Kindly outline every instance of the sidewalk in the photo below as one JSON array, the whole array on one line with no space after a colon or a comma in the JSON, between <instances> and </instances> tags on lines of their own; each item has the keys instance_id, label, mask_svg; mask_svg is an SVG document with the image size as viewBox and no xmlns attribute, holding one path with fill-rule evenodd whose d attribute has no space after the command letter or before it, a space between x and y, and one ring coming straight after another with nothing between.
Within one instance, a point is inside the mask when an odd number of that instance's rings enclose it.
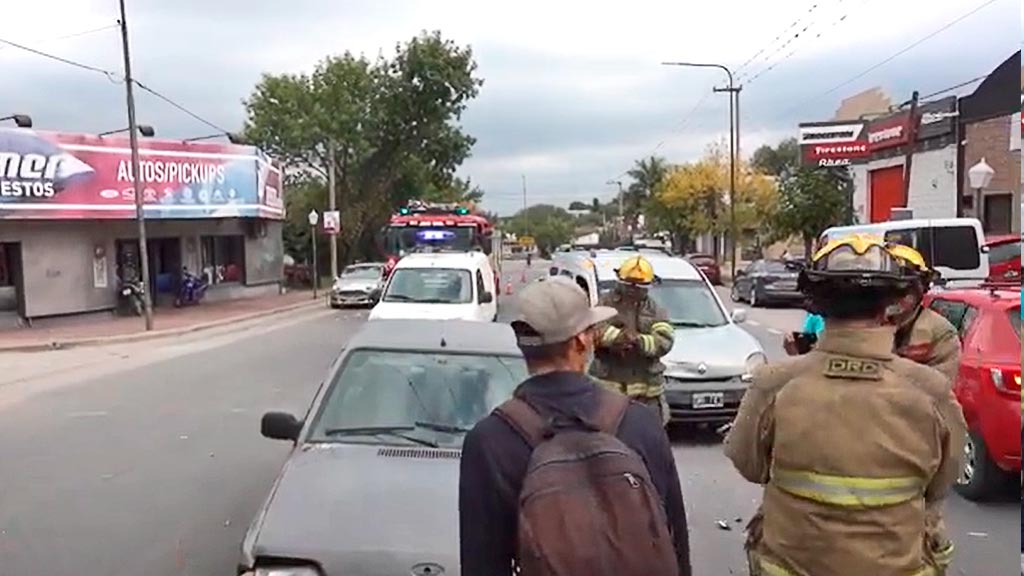
<instances>
[{"instance_id":1,"label":"sidewalk","mask_svg":"<svg viewBox=\"0 0 1024 576\"><path fill-rule=\"evenodd\" d=\"M171 308L161 308L154 311L154 330L146 333L143 318L107 315L61 318L43 321L30 328L0 330L0 352L33 351L116 342L126 342L178 335L288 311L325 305L323 299L314 300L310 291L293 291L286 294L213 303L204 303L179 309Z\"/></svg>"}]
</instances>

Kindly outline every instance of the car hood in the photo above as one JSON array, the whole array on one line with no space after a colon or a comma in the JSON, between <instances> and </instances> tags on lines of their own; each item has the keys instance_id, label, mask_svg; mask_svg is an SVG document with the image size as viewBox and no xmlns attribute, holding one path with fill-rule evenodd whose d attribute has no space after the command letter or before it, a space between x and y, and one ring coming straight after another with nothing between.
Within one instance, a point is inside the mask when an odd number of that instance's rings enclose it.
<instances>
[{"instance_id":1,"label":"car hood","mask_svg":"<svg viewBox=\"0 0 1024 576\"><path fill-rule=\"evenodd\" d=\"M337 280L334 284L334 289L341 291L371 291L375 289L379 286L380 282L379 280L367 279L343 279L345 278Z\"/></svg>"},{"instance_id":2,"label":"car hood","mask_svg":"<svg viewBox=\"0 0 1024 576\"><path fill-rule=\"evenodd\" d=\"M411 573L414 566L426 563L442 567L444 576L459 576L457 489L459 473L459 451L414 447L389 447L335 444L331 445L308 445L294 452L286 464L254 530L249 558L276 557L311 561L320 565L326 574L370 576L391 576Z\"/></svg>"},{"instance_id":3,"label":"car hood","mask_svg":"<svg viewBox=\"0 0 1024 576\"><path fill-rule=\"evenodd\" d=\"M427 304L392 302L381 302L374 307L369 316L370 320L385 319L414 319L437 320L476 320L476 305L471 303L465 304Z\"/></svg>"},{"instance_id":4,"label":"car hood","mask_svg":"<svg viewBox=\"0 0 1024 576\"><path fill-rule=\"evenodd\" d=\"M676 330L673 349L662 360L666 367L665 375L688 379L706 379L729 378L746 373L746 359L753 353L763 353L763 349L755 338L735 323L718 327L706 328L680 328ZM699 371L702 364L705 368L703 372Z\"/></svg>"}]
</instances>

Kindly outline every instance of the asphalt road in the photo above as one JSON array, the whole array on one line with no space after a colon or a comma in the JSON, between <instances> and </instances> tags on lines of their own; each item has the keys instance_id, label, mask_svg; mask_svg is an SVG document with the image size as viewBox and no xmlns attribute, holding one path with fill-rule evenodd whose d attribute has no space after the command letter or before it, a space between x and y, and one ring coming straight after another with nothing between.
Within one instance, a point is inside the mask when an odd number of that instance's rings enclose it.
<instances>
[{"instance_id":1,"label":"asphalt road","mask_svg":"<svg viewBox=\"0 0 1024 576\"><path fill-rule=\"evenodd\" d=\"M255 324L241 332L211 332L165 342L148 342L107 349L85 349L0 357L0 492L0 576L43 574L50 576L168 576L233 574L240 540L287 455L288 445L259 437L258 419L265 410L280 409L302 414L332 359L364 318L364 313L319 310L271 323ZM744 574L742 526L757 505L759 490L740 479L723 456L715 435L674 434L675 451L688 506L697 575ZM957 575L996 576L1016 573L1019 501L977 506L954 497L948 504L948 524L958 544ZM781 356L781 332L798 327L803 313L790 310L753 310L748 327L774 359ZM531 277L545 269L535 261ZM518 274L511 275L515 287L520 286ZM731 529L719 528L719 519Z\"/></svg>"}]
</instances>

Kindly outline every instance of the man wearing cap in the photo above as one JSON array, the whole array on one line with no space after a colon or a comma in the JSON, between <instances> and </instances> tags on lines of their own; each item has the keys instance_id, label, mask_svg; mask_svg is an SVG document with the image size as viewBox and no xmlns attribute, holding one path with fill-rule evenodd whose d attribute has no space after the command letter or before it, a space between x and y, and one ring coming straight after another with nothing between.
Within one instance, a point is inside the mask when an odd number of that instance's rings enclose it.
<instances>
[{"instance_id":1,"label":"man wearing cap","mask_svg":"<svg viewBox=\"0 0 1024 576\"><path fill-rule=\"evenodd\" d=\"M590 306L586 294L574 283L561 277L527 286L518 297L519 314L512 326L531 376L517 388L515 396L543 415L587 422L593 422L603 391L586 373L594 354L596 325L615 317L616 311L611 308ZM492 413L477 424L466 436L462 450L459 497L461 568L463 574L478 576L509 576L516 548L518 499L532 451L529 443L500 415ZM690 576L690 567L687 522L679 480L669 441L655 413L638 403L630 403L615 436L642 458L663 504L679 562L680 576Z\"/></svg>"}]
</instances>

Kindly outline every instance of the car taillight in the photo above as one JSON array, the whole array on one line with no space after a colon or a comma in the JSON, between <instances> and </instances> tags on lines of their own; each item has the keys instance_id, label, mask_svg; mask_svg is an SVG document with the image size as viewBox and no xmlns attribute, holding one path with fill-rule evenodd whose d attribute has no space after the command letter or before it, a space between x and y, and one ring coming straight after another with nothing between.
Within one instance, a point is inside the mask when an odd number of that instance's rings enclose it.
<instances>
[{"instance_id":1,"label":"car taillight","mask_svg":"<svg viewBox=\"0 0 1024 576\"><path fill-rule=\"evenodd\" d=\"M989 368L988 372L991 380L996 389L1003 393L1019 395L1021 391L1021 371L1017 369Z\"/></svg>"}]
</instances>

